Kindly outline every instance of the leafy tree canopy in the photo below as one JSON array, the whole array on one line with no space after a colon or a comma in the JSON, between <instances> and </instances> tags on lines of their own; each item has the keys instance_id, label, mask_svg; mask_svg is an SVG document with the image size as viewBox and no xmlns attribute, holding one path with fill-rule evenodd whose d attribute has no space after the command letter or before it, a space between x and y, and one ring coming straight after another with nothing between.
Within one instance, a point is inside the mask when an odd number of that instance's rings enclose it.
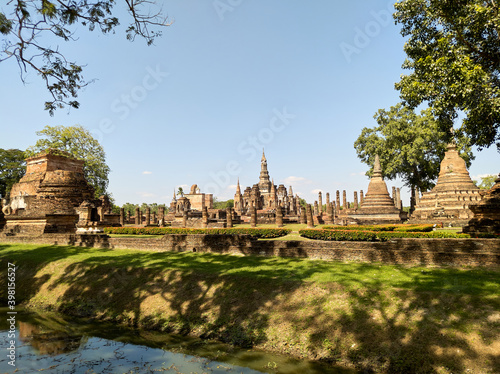
<instances>
[{"instance_id":1,"label":"leafy tree canopy","mask_svg":"<svg viewBox=\"0 0 500 374\"><path fill-rule=\"evenodd\" d=\"M495 181L498 177L498 175L486 175L488 176L481 177L481 181L474 181L475 184L481 189L491 189L495 183Z\"/></svg>"},{"instance_id":2,"label":"leafy tree canopy","mask_svg":"<svg viewBox=\"0 0 500 374\"><path fill-rule=\"evenodd\" d=\"M94 187L96 197L106 194L109 181L108 177L110 169L106 163L105 153L103 148L96 139L94 139L88 130L81 126L47 126L41 131L37 132L37 135L46 137L38 140L34 146L29 147L26 151L26 156L32 156L45 150L51 148L67 152L75 157L85 161L84 172L87 181Z\"/></svg>"},{"instance_id":3,"label":"leafy tree canopy","mask_svg":"<svg viewBox=\"0 0 500 374\"><path fill-rule=\"evenodd\" d=\"M213 199L213 208L216 209L220 209L233 208L234 206L234 199L230 199L226 201L219 201L215 196Z\"/></svg>"},{"instance_id":4,"label":"leafy tree canopy","mask_svg":"<svg viewBox=\"0 0 500 374\"><path fill-rule=\"evenodd\" d=\"M26 169L26 165L25 161L24 152L18 149L12 149L6 150L4 149L0 149L0 195L3 197L8 196L13 185L19 181L24 176Z\"/></svg>"},{"instance_id":5,"label":"leafy tree canopy","mask_svg":"<svg viewBox=\"0 0 500 374\"><path fill-rule=\"evenodd\" d=\"M143 0L81 0L30 0L5 2L0 9L0 33L2 37L0 51L0 62L11 58L17 60L23 82L28 71L35 71L43 80L52 98L45 102L45 108L52 115L57 108L68 107L78 108L77 94L80 89L88 84L84 79L82 73L82 65L68 60L58 46L54 45L54 40L64 42L75 41L74 33L80 24L91 31L97 29L104 33L114 32L119 23L114 7L125 8L130 16L130 22L125 32L127 39L133 41L136 36L143 37L149 46L160 33L159 28L170 25L154 1Z\"/></svg>"},{"instance_id":6,"label":"leafy tree canopy","mask_svg":"<svg viewBox=\"0 0 500 374\"><path fill-rule=\"evenodd\" d=\"M444 156L449 137L447 132L442 130L434 118L430 109L423 110L420 115L399 103L398 105L387 110L381 109L373 116L379 125L374 128L364 128L354 144L358 157L371 168L374 163L375 155L379 155L384 177L391 179L398 177L402 179L405 185L411 188L416 187L423 191L433 188L439 173L440 163ZM466 138L458 138L458 146L463 149L461 155L469 166L473 157ZM371 175L372 169L366 174Z\"/></svg>"},{"instance_id":7,"label":"leafy tree canopy","mask_svg":"<svg viewBox=\"0 0 500 374\"><path fill-rule=\"evenodd\" d=\"M305 199L301 198L299 198L299 205L305 208L306 206L307 208L307 201Z\"/></svg>"},{"instance_id":8,"label":"leafy tree canopy","mask_svg":"<svg viewBox=\"0 0 500 374\"><path fill-rule=\"evenodd\" d=\"M184 191L182 187L178 187L177 195L183 197L184 195Z\"/></svg>"},{"instance_id":9,"label":"leafy tree canopy","mask_svg":"<svg viewBox=\"0 0 500 374\"><path fill-rule=\"evenodd\" d=\"M410 75L404 75L396 85L404 102L414 108L425 101L432 110L443 132L451 128L454 120L462 113L465 118L459 131L470 138L472 145L477 145L480 149L495 144L500 152L500 135L499 131L500 113L500 21L499 6L496 1L472 0L401 0L395 4L394 20L402 25L402 35L408 38L404 48L408 57L402 67L411 71Z\"/></svg>"}]
</instances>

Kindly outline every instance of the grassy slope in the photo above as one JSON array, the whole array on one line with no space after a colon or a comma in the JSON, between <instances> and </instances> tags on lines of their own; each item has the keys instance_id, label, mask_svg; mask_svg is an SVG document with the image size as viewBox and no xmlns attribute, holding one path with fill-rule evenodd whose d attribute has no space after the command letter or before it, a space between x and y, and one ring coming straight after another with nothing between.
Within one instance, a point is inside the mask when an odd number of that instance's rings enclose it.
<instances>
[{"instance_id":1,"label":"grassy slope","mask_svg":"<svg viewBox=\"0 0 500 374\"><path fill-rule=\"evenodd\" d=\"M297 259L229 256L225 255L182 253L150 253L142 251L4 244L0 243L0 297L5 301L7 261L17 264L17 297L31 307L57 309L66 313L115 320L133 326L172 331L216 338L239 345L256 347L297 356L331 361L350 367L398 373L479 373L500 372L500 271L475 269L463 270L451 269L409 268L377 264L348 264Z\"/></svg>"}]
</instances>

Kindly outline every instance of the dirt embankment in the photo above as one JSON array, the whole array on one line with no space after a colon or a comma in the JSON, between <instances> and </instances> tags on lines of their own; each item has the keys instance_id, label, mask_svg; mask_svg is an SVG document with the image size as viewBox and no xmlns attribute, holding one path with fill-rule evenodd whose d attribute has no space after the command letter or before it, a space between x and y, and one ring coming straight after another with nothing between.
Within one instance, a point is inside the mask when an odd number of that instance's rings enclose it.
<instances>
[{"instance_id":1,"label":"dirt embankment","mask_svg":"<svg viewBox=\"0 0 500 374\"><path fill-rule=\"evenodd\" d=\"M210 266L221 266L217 273L209 272L191 255L174 254L153 265L139 266L143 253L130 253L111 258L107 253L94 250L96 255L82 259L54 254L48 262L42 252L20 258L17 275L17 294L28 308L57 310L66 314L114 321L134 327L195 335L204 338L214 338L241 346L249 346L299 357L325 361L352 368L395 373L494 373L500 368L499 343L500 318L498 297L449 292L419 291L415 289L392 289L380 284L367 283L361 276L355 283L304 281L303 276L279 267L270 267L261 271L230 273L242 260L234 256L210 256ZM2 283L2 299L6 287ZM2 271L7 268L2 259ZM346 272L345 277L356 278Z\"/></svg>"}]
</instances>

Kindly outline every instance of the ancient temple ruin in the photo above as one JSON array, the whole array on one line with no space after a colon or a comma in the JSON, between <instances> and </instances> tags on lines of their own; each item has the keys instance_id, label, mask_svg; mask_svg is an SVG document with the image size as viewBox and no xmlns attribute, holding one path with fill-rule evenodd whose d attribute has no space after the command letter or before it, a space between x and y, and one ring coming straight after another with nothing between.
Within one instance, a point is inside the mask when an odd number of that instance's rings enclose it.
<instances>
[{"instance_id":1,"label":"ancient temple ruin","mask_svg":"<svg viewBox=\"0 0 500 374\"><path fill-rule=\"evenodd\" d=\"M472 235L485 233L494 234L500 234L500 173L495 181L495 185L482 196L482 200L478 203L469 205L469 209L473 212L474 216L463 229L463 233L468 233Z\"/></svg>"},{"instance_id":2,"label":"ancient temple ruin","mask_svg":"<svg viewBox=\"0 0 500 374\"><path fill-rule=\"evenodd\" d=\"M369 183L367 192L364 196L360 205L355 202L355 208L346 212L347 219L350 223L365 224L395 224L402 223L406 218L406 214L402 210L398 199L390 196L387 187L386 183L383 178L379 157L380 156L376 155L373 169L373 173Z\"/></svg>"},{"instance_id":3,"label":"ancient temple ruin","mask_svg":"<svg viewBox=\"0 0 500 374\"><path fill-rule=\"evenodd\" d=\"M231 216L231 221L239 222L238 218L231 209L229 211L222 209L213 209L213 195L202 193L196 184L191 186L190 193L177 198L174 190L174 194L168 212L164 217L161 214L159 219L164 220L165 224L174 227L207 228L218 228L227 227L228 215Z\"/></svg>"},{"instance_id":4,"label":"ancient temple ruin","mask_svg":"<svg viewBox=\"0 0 500 374\"><path fill-rule=\"evenodd\" d=\"M246 187L242 194L239 179L237 183L236 192L234 196L234 209L237 215L241 216L243 221L249 222L253 208L257 211L259 223L274 223L277 209L281 209L285 222L298 221L298 216L300 212L299 197L294 195L291 185L288 189L282 184L277 186L271 181L267 167L267 160L263 151L261 162L261 170L259 178L259 182L251 187Z\"/></svg>"},{"instance_id":5,"label":"ancient temple ruin","mask_svg":"<svg viewBox=\"0 0 500 374\"><path fill-rule=\"evenodd\" d=\"M10 195L10 200L4 199L2 205L2 211L5 221L2 234L15 234L38 235L46 233L74 233L78 230L85 232L98 231L99 226L119 224L119 215L111 215L111 205L106 197L99 199L94 199L94 190L85 179L83 170L84 162L65 152L51 149L26 159L27 166L26 173L20 181L13 186Z\"/></svg>"},{"instance_id":6,"label":"ancient temple ruin","mask_svg":"<svg viewBox=\"0 0 500 374\"><path fill-rule=\"evenodd\" d=\"M414 211L411 216L410 222L439 222L451 224L462 225L473 217L473 212L469 209L470 205L479 203L482 198L479 188L475 185L471 179L464 160L460 157L455 143L450 143L447 148L445 155L440 165L439 177L435 186L432 190L424 193L421 198L417 198L416 206Z\"/></svg>"}]
</instances>

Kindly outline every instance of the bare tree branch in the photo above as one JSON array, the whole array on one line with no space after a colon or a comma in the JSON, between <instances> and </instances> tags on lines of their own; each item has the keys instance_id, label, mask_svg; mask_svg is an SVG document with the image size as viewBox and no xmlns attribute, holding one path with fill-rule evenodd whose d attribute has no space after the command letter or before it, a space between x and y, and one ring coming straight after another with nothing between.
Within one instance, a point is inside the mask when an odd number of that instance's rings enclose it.
<instances>
[{"instance_id":1,"label":"bare tree branch","mask_svg":"<svg viewBox=\"0 0 500 374\"><path fill-rule=\"evenodd\" d=\"M51 96L51 100L45 102L45 108L52 115L57 108L69 107L78 108L80 104L75 100L80 89L90 83L84 80L82 73L83 66L66 59L63 53L58 50L43 45L43 40L46 35L53 35L65 41L75 41L74 32L71 27L78 24L88 27L90 32L98 27L103 34L114 30L119 24L118 18L113 15L116 0L9 0L4 8L6 12L0 14L0 35L2 35L2 46L0 50L0 62L12 58L16 59L20 70L21 80L25 83L25 78L29 71L34 71L42 78ZM133 41L137 35L144 38L149 46L154 43L155 38L161 35L161 28L171 25L167 17L162 15L162 10L154 1L142 0L125 0L127 10L131 17L130 23L126 31L127 39Z\"/></svg>"}]
</instances>

